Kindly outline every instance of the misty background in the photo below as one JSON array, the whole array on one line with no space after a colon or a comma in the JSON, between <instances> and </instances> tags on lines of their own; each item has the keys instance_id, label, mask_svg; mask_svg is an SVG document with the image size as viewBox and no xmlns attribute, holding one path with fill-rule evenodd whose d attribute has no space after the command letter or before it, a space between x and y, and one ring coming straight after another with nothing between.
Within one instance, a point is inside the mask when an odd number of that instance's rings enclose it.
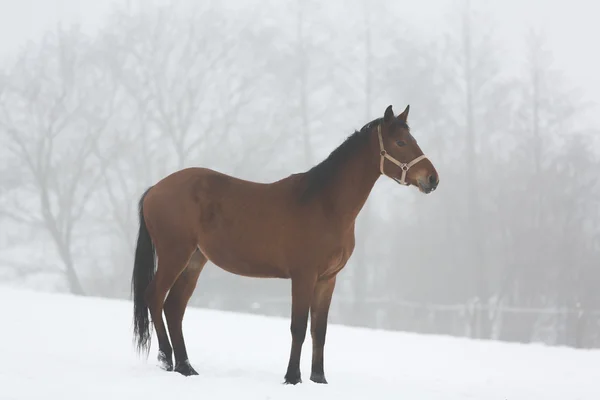
<instances>
[{"instance_id":1,"label":"misty background","mask_svg":"<svg viewBox=\"0 0 600 400\"><path fill-rule=\"evenodd\" d=\"M474 0L386 1L247 0L227 1L1 1L0 21L0 282L4 285L104 297L128 299L138 221L136 205L143 190L165 176L187 166L207 167L250 180L268 182L308 169L319 162L356 129L381 116L390 103L398 114L409 103L412 132L441 175L439 189L428 197L381 177L358 219L355 253L339 276L330 312L330 322L386 329L578 347L600 347L600 217L598 175L600 168L600 73L598 5L591 1L478 1ZM207 264L189 305L288 317L290 312L290 280L244 279Z\"/></svg>"}]
</instances>

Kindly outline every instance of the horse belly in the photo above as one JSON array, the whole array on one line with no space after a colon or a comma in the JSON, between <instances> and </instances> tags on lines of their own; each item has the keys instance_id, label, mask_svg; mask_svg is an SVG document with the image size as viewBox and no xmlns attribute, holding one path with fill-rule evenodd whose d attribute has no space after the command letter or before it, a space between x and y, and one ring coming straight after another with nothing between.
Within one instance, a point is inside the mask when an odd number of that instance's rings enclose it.
<instances>
[{"instance_id":1,"label":"horse belly","mask_svg":"<svg viewBox=\"0 0 600 400\"><path fill-rule=\"evenodd\" d=\"M217 249L212 246L199 246L201 252L216 266L232 274L248 277L263 278L289 278L289 274L287 270L272 262L254 257L232 249Z\"/></svg>"},{"instance_id":2,"label":"horse belly","mask_svg":"<svg viewBox=\"0 0 600 400\"><path fill-rule=\"evenodd\" d=\"M233 274L246 277L261 278L280 278L285 279L289 278L289 274L280 268L267 264L252 263L248 262L240 261L236 262L223 264L214 264L222 269Z\"/></svg>"}]
</instances>

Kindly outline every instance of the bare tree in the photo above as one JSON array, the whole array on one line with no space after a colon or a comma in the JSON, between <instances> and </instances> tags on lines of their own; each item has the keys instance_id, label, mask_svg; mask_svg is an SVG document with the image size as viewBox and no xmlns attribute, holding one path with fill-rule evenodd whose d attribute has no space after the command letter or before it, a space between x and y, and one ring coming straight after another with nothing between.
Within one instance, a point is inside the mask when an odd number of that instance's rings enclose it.
<instances>
[{"instance_id":1,"label":"bare tree","mask_svg":"<svg viewBox=\"0 0 600 400\"><path fill-rule=\"evenodd\" d=\"M19 221L46 229L64 266L63 271L72 293L85 294L74 260L75 233L97 186L97 169L92 156L94 147L107 127L112 112L110 90L106 86L102 76L94 67L94 63L84 49L90 44L80 32L58 29L55 33L47 35L41 45L27 48L9 73L10 82L0 103L0 128L5 136L10 150L26 167L29 178L27 192L21 191L13 203L11 215ZM34 214L31 210L35 203L38 212Z\"/></svg>"},{"instance_id":2,"label":"bare tree","mask_svg":"<svg viewBox=\"0 0 600 400\"><path fill-rule=\"evenodd\" d=\"M490 263L486 256L482 210L482 201L480 188L482 184L481 174L486 164L481 162L481 157L489 157L490 129L485 118L491 108L496 109L494 102L498 99L492 96L498 83L499 63L495 53L497 48L493 41L493 24L481 25L486 15L478 12L470 0L464 0L463 5L451 11L460 25L455 32L448 37L448 45L449 55L454 58L454 81L455 89L452 93L462 99L459 107L453 107L449 102L447 106L453 113L454 122L463 138L464 149L460 156L459 165L463 168L460 174L465 185L464 199L461 203L461 223L462 237L466 239L462 244L469 249L463 253L468 257L463 258L468 275L468 291L474 301L487 305L492 298L494 290L490 285ZM491 324L487 314L481 313L474 318L473 335L477 337L489 337Z\"/></svg>"},{"instance_id":3,"label":"bare tree","mask_svg":"<svg viewBox=\"0 0 600 400\"><path fill-rule=\"evenodd\" d=\"M245 61L250 50L244 36L244 22L225 17L226 11L212 3L203 7L173 6L166 7L158 6L136 13L120 12L114 19L114 29L121 34L115 37L115 43L125 59L119 72L121 83L136 103L139 111L151 123L144 126L144 135L154 138L164 154L165 148L159 143L168 143L175 152L177 170L189 165L192 155L198 155L199 149L203 149L203 162L213 161L214 153L207 149L216 146L234 148L229 136L243 108L252 98L252 90L256 82L248 72L253 69ZM219 37L219 41L211 40L215 35Z\"/></svg>"}]
</instances>

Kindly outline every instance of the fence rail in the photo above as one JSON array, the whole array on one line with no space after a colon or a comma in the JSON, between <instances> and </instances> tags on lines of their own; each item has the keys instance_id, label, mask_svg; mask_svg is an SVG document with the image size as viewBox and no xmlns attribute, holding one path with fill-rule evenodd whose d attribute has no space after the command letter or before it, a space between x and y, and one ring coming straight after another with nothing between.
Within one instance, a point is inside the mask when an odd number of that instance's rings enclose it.
<instances>
[{"instance_id":1,"label":"fence rail","mask_svg":"<svg viewBox=\"0 0 600 400\"><path fill-rule=\"evenodd\" d=\"M339 296L333 300L330 313L330 321L347 325L371 327L381 329L431 334L437 334L525 343L540 342L550 345L561 345L579 348L600 348L600 310L590 310L580 306L570 307L521 307L490 303L474 302L462 304L441 304L421 303L398 299L372 298L359 302L347 297ZM266 297L251 304L246 304L247 312L286 317L290 315L291 297ZM241 310L237 304L234 309Z\"/></svg>"},{"instance_id":2,"label":"fence rail","mask_svg":"<svg viewBox=\"0 0 600 400\"><path fill-rule=\"evenodd\" d=\"M566 307L521 307L501 305L487 304L476 302L461 304L447 304L425 303L394 299L376 298L368 298L361 302L364 304L380 306L381 305L420 309L426 308L435 311L452 311L459 312L467 310L485 310L492 311L499 310L503 312L558 315L575 314L584 313L590 316L600 316L600 310L589 310L582 307L576 307L572 308ZM291 304L291 298L287 297L270 297L261 300L259 303L265 304ZM334 298L333 303L344 304L356 304L356 301L346 297Z\"/></svg>"}]
</instances>

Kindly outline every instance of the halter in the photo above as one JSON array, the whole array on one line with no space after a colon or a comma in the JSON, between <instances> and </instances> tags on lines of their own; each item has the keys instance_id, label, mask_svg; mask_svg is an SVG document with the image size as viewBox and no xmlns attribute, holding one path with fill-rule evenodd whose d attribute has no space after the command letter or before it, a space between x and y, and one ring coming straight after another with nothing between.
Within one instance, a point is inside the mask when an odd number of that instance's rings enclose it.
<instances>
[{"instance_id":1,"label":"halter","mask_svg":"<svg viewBox=\"0 0 600 400\"><path fill-rule=\"evenodd\" d=\"M427 158L424 154L414 159L408 163L404 163L400 162L388 154L384 148L381 131L381 125L378 125L378 136L380 148L380 154L381 158L380 163L380 171L382 175L385 175L396 181L398 183L406 186L410 185L405 180L408 170L417 163L422 160ZM384 161L386 158L390 161L402 169L402 173L400 181L396 178L388 176L384 172Z\"/></svg>"}]
</instances>

